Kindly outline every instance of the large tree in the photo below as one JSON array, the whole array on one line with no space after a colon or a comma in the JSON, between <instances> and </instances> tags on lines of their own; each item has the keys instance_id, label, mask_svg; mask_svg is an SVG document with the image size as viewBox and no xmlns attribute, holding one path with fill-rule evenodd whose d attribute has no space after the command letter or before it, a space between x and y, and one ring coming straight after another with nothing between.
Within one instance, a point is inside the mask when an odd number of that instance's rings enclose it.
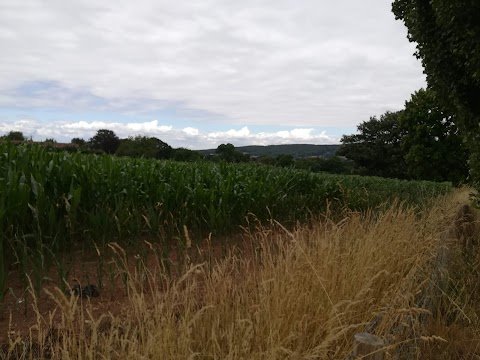
<instances>
[{"instance_id":1,"label":"large tree","mask_svg":"<svg viewBox=\"0 0 480 360\"><path fill-rule=\"evenodd\" d=\"M115 153L118 148L120 144L120 140L114 131L106 129L101 129L89 140L90 146L94 149L102 150L106 153L111 154Z\"/></svg>"},{"instance_id":2,"label":"large tree","mask_svg":"<svg viewBox=\"0 0 480 360\"><path fill-rule=\"evenodd\" d=\"M223 144L219 145L215 151L219 158L227 162L245 162L249 161L249 156L241 153L240 151L236 150L233 144L229 143L225 144Z\"/></svg>"},{"instance_id":3,"label":"large tree","mask_svg":"<svg viewBox=\"0 0 480 360\"><path fill-rule=\"evenodd\" d=\"M405 108L400 117L401 126L404 130L404 136L402 140L402 149L405 154L405 159L408 175L413 178L440 181L451 181L459 183L465 180L468 174L467 160L468 152L462 138L458 133L457 118L454 112L442 103L431 89L421 89L413 94L410 100L405 103Z\"/></svg>"},{"instance_id":4,"label":"large tree","mask_svg":"<svg viewBox=\"0 0 480 360\"><path fill-rule=\"evenodd\" d=\"M1 137L4 139L11 141L26 141L28 137L24 136L23 132L19 131L9 131L9 133Z\"/></svg>"},{"instance_id":5,"label":"large tree","mask_svg":"<svg viewBox=\"0 0 480 360\"><path fill-rule=\"evenodd\" d=\"M341 140L342 145L337 152L338 155L344 156L353 161L360 167L365 169L366 174L385 177L405 178L407 175L404 154L401 144L404 134L404 130L400 125L400 121L401 111L399 112L387 112L379 117L381 118L373 117L357 126L358 133L351 135L344 135Z\"/></svg>"},{"instance_id":6,"label":"large tree","mask_svg":"<svg viewBox=\"0 0 480 360\"><path fill-rule=\"evenodd\" d=\"M480 1L476 0L394 0L392 6L396 19L402 20L408 29L408 39L417 44L416 55L422 62L429 86L433 88L445 103L451 104L455 108L460 130L465 139L471 151L470 166L473 180L480 182Z\"/></svg>"},{"instance_id":7,"label":"large tree","mask_svg":"<svg viewBox=\"0 0 480 360\"><path fill-rule=\"evenodd\" d=\"M405 103L405 108L397 113L387 112L378 119L373 117L359 125L357 134L343 136L341 140L343 144L337 153L352 160L361 168L365 169L364 173L377 176L438 181L451 181L455 183L459 183L465 180L468 174L467 167L468 152L458 131L455 114L439 100L435 93L430 89L425 90L421 89L413 94L410 100Z\"/></svg>"},{"instance_id":8,"label":"large tree","mask_svg":"<svg viewBox=\"0 0 480 360\"><path fill-rule=\"evenodd\" d=\"M173 150L171 146L157 138L153 137L139 136L131 137L126 139L122 139L118 148L116 154L120 156L142 157L148 158L167 159L171 158L173 154Z\"/></svg>"}]
</instances>

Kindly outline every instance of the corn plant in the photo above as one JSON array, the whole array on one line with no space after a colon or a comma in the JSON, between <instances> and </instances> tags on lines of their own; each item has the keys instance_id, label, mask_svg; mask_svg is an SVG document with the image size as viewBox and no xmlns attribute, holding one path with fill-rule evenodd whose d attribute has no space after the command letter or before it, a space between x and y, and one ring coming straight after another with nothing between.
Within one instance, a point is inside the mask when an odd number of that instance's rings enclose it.
<instances>
[{"instance_id":1,"label":"corn plant","mask_svg":"<svg viewBox=\"0 0 480 360\"><path fill-rule=\"evenodd\" d=\"M117 242L122 245L135 245L141 239L155 239L165 244L175 238L182 237L184 226L192 235L225 234L247 224L247 217L253 214L261 223L274 219L285 224L308 220L329 208L338 209L346 207L359 211L378 207L395 199L411 204L422 204L425 200L451 190L451 184L385 179L369 177L316 174L301 170L267 167L254 164L235 164L200 162L196 163L120 158L104 155L87 155L79 153L53 152L41 146L0 144L0 287L4 282L7 266L14 261L15 255L24 262L28 260L38 271L55 263L51 255L85 248L93 250L93 244L98 244L101 252L109 242Z\"/></svg>"}]
</instances>

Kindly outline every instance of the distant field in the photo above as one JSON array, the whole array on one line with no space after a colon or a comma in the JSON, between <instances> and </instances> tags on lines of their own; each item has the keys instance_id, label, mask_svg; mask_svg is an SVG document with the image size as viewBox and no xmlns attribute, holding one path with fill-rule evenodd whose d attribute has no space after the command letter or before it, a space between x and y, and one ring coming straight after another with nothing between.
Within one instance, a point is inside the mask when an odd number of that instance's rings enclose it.
<instances>
[{"instance_id":1,"label":"distant field","mask_svg":"<svg viewBox=\"0 0 480 360\"><path fill-rule=\"evenodd\" d=\"M248 146L235 147L236 150L242 153L246 153L252 156L268 156L275 157L279 155L291 155L295 158L301 158L313 156L321 156L327 158L334 156L340 145L324 145L302 144L286 144L284 145L278 145L258 146L254 145ZM198 151L204 155L215 153L215 149L207 149Z\"/></svg>"}]
</instances>

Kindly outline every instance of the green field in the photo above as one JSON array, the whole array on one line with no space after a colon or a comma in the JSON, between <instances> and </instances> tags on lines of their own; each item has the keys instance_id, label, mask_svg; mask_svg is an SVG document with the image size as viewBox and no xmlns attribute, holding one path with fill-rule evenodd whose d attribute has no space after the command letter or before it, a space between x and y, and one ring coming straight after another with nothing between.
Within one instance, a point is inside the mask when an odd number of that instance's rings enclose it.
<instances>
[{"instance_id":1,"label":"green field","mask_svg":"<svg viewBox=\"0 0 480 360\"><path fill-rule=\"evenodd\" d=\"M333 210L346 208L361 211L400 199L410 204L421 204L427 199L452 190L449 183L414 182L368 177L317 174L291 169L276 168L252 164L200 163L186 163L89 155L74 153L52 152L40 146L0 144L0 257L3 269L13 262L22 262L22 258L37 258L70 250L73 243L79 241L87 244L91 241L101 245L113 241L127 245L146 238L167 242L174 236L181 236L185 225L191 234L202 236L209 233L226 234L239 231L239 226L246 225L246 219L250 214L263 222L274 219L284 224L293 224L319 215L328 208Z\"/></svg>"}]
</instances>

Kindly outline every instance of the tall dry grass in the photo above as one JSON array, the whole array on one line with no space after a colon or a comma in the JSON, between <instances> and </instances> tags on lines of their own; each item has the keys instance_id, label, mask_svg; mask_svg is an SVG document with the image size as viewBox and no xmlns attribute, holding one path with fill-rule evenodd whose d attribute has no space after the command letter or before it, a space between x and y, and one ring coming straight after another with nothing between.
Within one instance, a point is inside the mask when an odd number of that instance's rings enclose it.
<instances>
[{"instance_id":1,"label":"tall dry grass","mask_svg":"<svg viewBox=\"0 0 480 360\"><path fill-rule=\"evenodd\" d=\"M300 226L291 232L274 223L270 229L260 228L246 236L248 243L241 249L231 249L225 258L194 264L192 252L186 257L183 276L170 278L160 260L153 266L129 272L128 301L122 314L94 317L88 301L64 295L60 290L50 294L58 304L59 321L53 314L49 317L38 316L37 328L32 330L30 339L12 338L6 357L18 358L91 359L345 359L351 351L353 333L368 331L386 340L386 359L437 359L474 358L480 331L472 292L476 283L469 280L478 273L474 262L466 264L453 254L441 262L446 269L440 282L435 270L442 247L453 247L450 228L459 205L464 200L455 194L437 200L432 206L420 212L395 203L382 214L346 212L342 221L329 220L328 215L309 226ZM124 255L120 249L113 247L121 259Z\"/></svg>"}]
</instances>

